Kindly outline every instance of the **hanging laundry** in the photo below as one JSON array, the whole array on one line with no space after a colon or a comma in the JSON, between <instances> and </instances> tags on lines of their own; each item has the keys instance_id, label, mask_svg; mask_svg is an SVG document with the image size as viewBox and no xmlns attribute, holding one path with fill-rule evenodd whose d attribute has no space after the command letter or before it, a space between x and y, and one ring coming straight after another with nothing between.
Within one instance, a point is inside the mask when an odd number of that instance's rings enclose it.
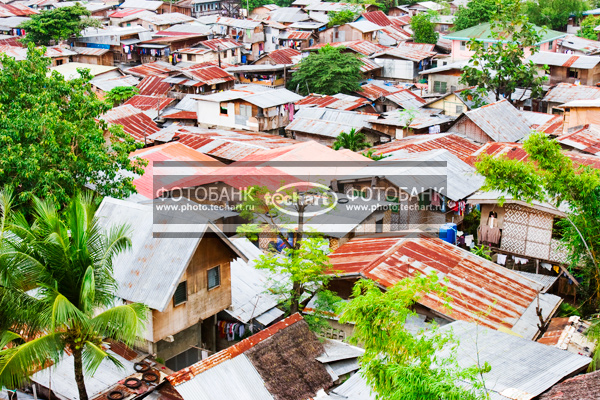
<instances>
[{"instance_id":1,"label":"hanging laundry","mask_svg":"<svg viewBox=\"0 0 600 400\"><path fill-rule=\"evenodd\" d=\"M501 265L505 265L506 263L507 255L503 254L498 254L497 257L497 263Z\"/></svg>"}]
</instances>

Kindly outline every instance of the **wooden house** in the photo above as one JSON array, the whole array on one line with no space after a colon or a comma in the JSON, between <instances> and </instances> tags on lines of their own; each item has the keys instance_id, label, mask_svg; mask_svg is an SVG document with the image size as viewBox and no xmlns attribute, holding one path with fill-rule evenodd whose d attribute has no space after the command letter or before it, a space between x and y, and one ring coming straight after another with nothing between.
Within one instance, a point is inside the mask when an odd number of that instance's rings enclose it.
<instances>
[{"instance_id":1,"label":"wooden house","mask_svg":"<svg viewBox=\"0 0 600 400\"><path fill-rule=\"evenodd\" d=\"M182 212L170 213L156 210L150 205L143 205L105 197L96 214L104 230L127 223L132 229L132 248L118 255L113 261L114 274L118 284L118 295L126 302L140 302L149 308L149 318L144 336L145 343L139 346L180 369L200 360L200 348L214 351L216 340L215 315L231 305L231 287L230 262L237 257L245 258L226 237L217 226L224 215L202 215L197 211L190 210L184 217L190 224L181 224ZM160 235L156 236L153 229L153 213L161 213Z\"/></svg>"},{"instance_id":2,"label":"wooden house","mask_svg":"<svg viewBox=\"0 0 600 400\"><path fill-rule=\"evenodd\" d=\"M540 67L549 66L549 84L552 85L560 83L576 83L593 86L600 82L600 57L596 56L590 56L566 54L551 52L539 52L529 57L529 60Z\"/></svg>"}]
</instances>

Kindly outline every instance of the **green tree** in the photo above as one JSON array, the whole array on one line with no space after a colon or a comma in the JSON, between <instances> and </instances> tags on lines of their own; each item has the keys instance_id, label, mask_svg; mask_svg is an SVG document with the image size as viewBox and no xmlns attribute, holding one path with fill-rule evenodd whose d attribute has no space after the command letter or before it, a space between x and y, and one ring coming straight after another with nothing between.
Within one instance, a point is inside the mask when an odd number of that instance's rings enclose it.
<instances>
[{"instance_id":1,"label":"green tree","mask_svg":"<svg viewBox=\"0 0 600 400\"><path fill-rule=\"evenodd\" d=\"M476 164L477 171L487 178L483 190L500 190L519 200L530 202L536 201L551 204L557 207L563 206L568 208L567 214L560 224L563 246L567 252L571 271L582 280L580 288L584 299L585 315L597 313L600 308L600 273L598 256L600 252L600 171L588 167L574 164L562 151L559 143L550 139L543 133L533 133L528 137L523 146L529 157L529 162L486 156L480 159Z\"/></svg>"},{"instance_id":2,"label":"green tree","mask_svg":"<svg viewBox=\"0 0 600 400\"><path fill-rule=\"evenodd\" d=\"M581 22L579 31L577 32L577 36L592 40L598 40L598 33L593 29L600 24L600 16L595 16L591 15L588 16Z\"/></svg>"},{"instance_id":3,"label":"green tree","mask_svg":"<svg viewBox=\"0 0 600 400\"><path fill-rule=\"evenodd\" d=\"M121 104L139 93L139 89L135 87L131 86L120 86L112 89L106 94L105 99L106 101L112 103L113 107Z\"/></svg>"},{"instance_id":4,"label":"green tree","mask_svg":"<svg viewBox=\"0 0 600 400\"><path fill-rule=\"evenodd\" d=\"M354 21L360 13L357 9L345 8L339 11L335 11L328 14L329 20L327 26L332 27L338 25L343 25L350 22Z\"/></svg>"},{"instance_id":5,"label":"green tree","mask_svg":"<svg viewBox=\"0 0 600 400\"><path fill-rule=\"evenodd\" d=\"M122 170L142 175L141 163L130 161L128 154L140 146L118 126L110 126L111 137L108 144L104 136L107 125L96 120L112 106L98 99L91 87L89 70L80 70L81 77L67 81L58 72L48 73L50 59L43 57L44 49L34 49L31 44L25 61L15 61L12 57L3 56L0 61L3 67L0 71L0 145L2 152L0 159L0 185L13 187L21 203L30 200L33 195L52 200L57 204L64 204L86 184L92 184L100 194L116 197L125 197L136 191L131 177L126 177Z\"/></svg>"},{"instance_id":6,"label":"green tree","mask_svg":"<svg viewBox=\"0 0 600 400\"><path fill-rule=\"evenodd\" d=\"M65 7L61 7L50 10L43 11L38 14L30 15L31 19L22 23L19 27L26 30L26 36L22 39L26 43L32 42L38 45L43 45L58 44L60 41L79 36L81 31L89 27L101 27L100 21L91 17L91 12L77 2L74 6Z\"/></svg>"},{"instance_id":7,"label":"green tree","mask_svg":"<svg viewBox=\"0 0 600 400\"><path fill-rule=\"evenodd\" d=\"M0 300L3 312L0 340L0 378L0 386L11 388L18 387L34 372L49 361L56 363L68 352L73 355L75 381L81 400L87 400L84 374L92 375L104 359L122 367L119 361L102 349L103 339L110 338L132 345L142 332L147 312L145 306L138 304L114 305L118 300L115 295L117 284L113 276L112 261L116 255L130 246L126 227L116 227L107 233L103 232L94 216L94 208L91 196L78 196L69 203L62 218L56 205L50 201L34 200L33 222L29 223L22 215L11 213L11 191L1 193L3 215L0 236ZM37 293L30 297L26 291L36 287ZM32 334L28 336L20 333L24 328Z\"/></svg>"},{"instance_id":8,"label":"green tree","mask_svg":"<svg viewBox=\"0 0 600 400\"><path fill-rule=\"evenodd\" d=\"M410 26L413 31L413 38L416 43L421 43L436 44L440 35L435 31L435 25L431 20L435 17L431 14L427 13L419 13L411 18Z\"/></svg>"},{"instance_id":9,"label":"green tree","mask_svg":"<svg viewBox=\"0 0 600 400\"><path fill-rule=\"evenodd\" d=\"M490 22L494 16L499 11L495 0L470 0L466 6L459 6L458 10L455 15L454 28L455 31L466 29L483 23Z\"/></svg>"},{"instance_id":10,"label":"green tree","mask_svg":"<svg viewBox=\"0 0 600 400\"><path fill-rule=\"evenodd\" d=\"M361 71L362 62L354 53L344 53L345 47L334 47L327 45L319 49L317 53L312 53L301 61L298 68L293 74L287 87L292 90L297 90L300 94L307 95L311 93L319 93L329 95L334 95L340 93L349 94L361 90L359 82L363 79Z\"/></svg>"},{"instance_id":11,"label":"green tree","mask_svg":"<svg viewBox=\"0 0 600 400\"><path fill-rule=\"evenodd\" d=\"M525 5L526 12L531 22L539 26L547 26L552 29L565 30L569 19L572 15L579 19L583 12L588 9L588 5L586 1L582 0L550 0L540 1L528 0Z\"/></svg>"},{"instance_id":12,"label":"green tree","mask_svg":"<svg viewBox=\"0 0 600 400\"><path fill-rule=\"evenodd\" d=\"M319 189L305 190L301 192L291 190L281 191L289 201L290 216L279 211L271 192L267 187L253 186L239 208L240 216L250 223L239 226L238 232L254 241L261 232L275 235L283 245L282 256L263 257L254 265L258 268L267 269L279 278L284 277L280 282L274 282L270 290L280 296L289 314L302 311L302 302L308 296L317 295L320 308L315 312L313 320L308 321L314 327L322 312L331 311L331 304L335 302L335 296L324 288L330 280L329 274L333 271L327 255L329 247L327 242L316 232L305 232L305 213L310 204L310 199L323 194Z\"/></svg>"},{"instance_id":13,"label":"green tree","mask_svg":"<svg viewBox=\"0 0 600 400\"><path fill-rule=\"evenodd\" d=\"M474 366L470 368L462 369L457 364L454 351L444 358L438 354L453 345L452 335L439 331L434 325L426 334L415 335L406 329L407 320L417 314L411 309L424 293L436 293L444 298L444 291L438 283L437 275L433 274L428 276L418 276L402 280L383 292L374 281L368 280L357 281L353 289L352 299L341 307L340 323L353 323L354 331L351 341L362 346L366 350L360 361L362 374L376 395L377 400L471 400L483 398L481 390L484 383L479 378L491 369L488 364ZM464 383L470 383L472 387L467 387Z\"/></svg>"},{"instance_id":14,"label":"green tree","mask_svg":"<svg viewBox=\"0 0 600 400\"><path fill-rule=\"evenodd\" d=\"M357 132L355 128L352 128L349 133L343 132L340 133L333 144L332 148L335 150L346 149L353 151L359 151L371 146L371 144L367 142L365 134L361 132Z\"/></svg>"},{"instance_id":15,"label":"green tree","mask_svg":"<svg viewBox=\"0 0 600 400\"><path fill-rule=\"evenodd\" d=\"M492 43L471 39L468 44L470 50L475 52L469 63L463 69L461 83L494 93L497 101L503 98L513 101L512 96L516 88L530 89L532 98L540 97L543 91L542 85L546 78L544 75L540 75L538 67L532 61L526 62L525 49L530 49L532 55L539 51L536 45L541 39L540 32L528 20L522 13L520 2L512 3L508 2L513 6L506 6L502 12L496 15L494 19L490 24Z\"/></svg>"}]
</instances>

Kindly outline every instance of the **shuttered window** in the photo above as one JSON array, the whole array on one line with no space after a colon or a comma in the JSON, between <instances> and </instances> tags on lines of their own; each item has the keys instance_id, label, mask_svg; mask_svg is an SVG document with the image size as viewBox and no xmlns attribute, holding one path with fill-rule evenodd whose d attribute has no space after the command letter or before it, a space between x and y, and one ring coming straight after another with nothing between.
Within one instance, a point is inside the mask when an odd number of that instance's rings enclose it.
<instances>
[{"instance_id":1,"label":"shuttered window","mask_svg":"<svg viewBox=\"0 0 600 400\"><path fill-rule=\"evenodd\" d=\"M220 286L220 266L218 266L208 270L208 288L209 290L218 286Z\"/></svg>"},{"instance_id":2,"label":"shuttered window","mask_svg":"<svg viewBox=\"0 0 600 400\"><path fill-rule=\"evenodd\" d=\"M439 93L446 93L447 87L447 82L435 81L434 82L434 92Z\"/></svg>"},{"instance_id":3,"label":"shuttered window","mask_svg":"<svg viewBox=\"0 0 600 400\"><path fill-rule=\"evenodd\" d=\"M174 306L177 306L187 301L187 283L188 282L184 281L177 286L174 296L173 295Z\"/></svg>"}]
</instances>

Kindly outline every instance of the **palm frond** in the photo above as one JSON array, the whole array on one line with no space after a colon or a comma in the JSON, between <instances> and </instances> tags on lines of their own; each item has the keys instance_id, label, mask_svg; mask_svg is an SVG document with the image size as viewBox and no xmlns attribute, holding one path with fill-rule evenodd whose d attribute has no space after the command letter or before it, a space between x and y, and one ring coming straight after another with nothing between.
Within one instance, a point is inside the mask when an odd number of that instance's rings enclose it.
<instances>
[{"instance_id":1,"label":"palm frond","mask_svg":"<svg viewBox=\"0 0 600 400\"><path fill-rule=\"evenodd\" d=\"M71 327L75 324L82 326L86 326L87 324L86 318L82 311L75 306L72 302L59 292L51 288L45 288L47 293L46 293L44 301L49 305L44 312L43 318L46 320L51 330L55 330L64 326Z\"/></svg>"},{"instance_id":2,"label":"palm frond","mask_svg":"<svg viewBox=\"0 0 600 400\"><path fill-rule=\"evenodd\" d=\"M81 283L80 302L80 307L83 312L87 314L91 312L93 308L94 304L95 292L96 287L95 283L94 270L92 266L89 266L86 271Z\"/></svg>"},{"instance_id":3,"label":"palm frond","mask_svg":"<svg viewBox=\"0 0 600 400\"><path fill-rule=\"evenodd\" d=\"M19 387L24 383L28 376L36 370L46 365L48 361L58 362L64 350L64 343L61 333L55 332L24 343L15 347L5 349L0 351L0 387L14 388Z\"/></svg>"},{"instance_id":4,"label":"palm frond","mask_svg":"<svg viewBox=\"0 0 600 400\"><path fill-rule=\"evenodd\" d=\"M115 365L120 368L124 368L123 364L120 361L100 347L89 341L85 341L82 355L83 363L85 371L88 375L93 376L102 362L106 359L110 360Z\"/></svg>"},{"instance_id":5,"label":"palm frond","mask_svg":"<svg viewBox=\"0 0 600 400\"><path fill-rule=\"evenodd\" d=\"M143 332L148 313L147 307L142 304L136 303L132 303L111 308L94 317L90 322L90 327L101 336L111 338L129 345L133 345Z\"/></svg>"},{"instance_id":6,"label":"palm frond","mask_svg":"<svg viewBox=\"0 0 600 400\"><path fill-rule=\"evenodd\" d=\"M14 201L14 193L13 189L9 187L5 187L4 189L0 190L0 242L2 241L5 230L9 223L11 214L13 199Z\"/></svg>"},{"instance_id":7,"label":"palm frond","mask_svg":"<svg viewBox=\"0 0 600 400\"><path fill-rule=\"evenodd\" d=\"M2 349L11 342L21 338L22 341L22 337L18 334L10 331L4 331L0 337L0 350Z\"/></svg>"}]
</instances>

